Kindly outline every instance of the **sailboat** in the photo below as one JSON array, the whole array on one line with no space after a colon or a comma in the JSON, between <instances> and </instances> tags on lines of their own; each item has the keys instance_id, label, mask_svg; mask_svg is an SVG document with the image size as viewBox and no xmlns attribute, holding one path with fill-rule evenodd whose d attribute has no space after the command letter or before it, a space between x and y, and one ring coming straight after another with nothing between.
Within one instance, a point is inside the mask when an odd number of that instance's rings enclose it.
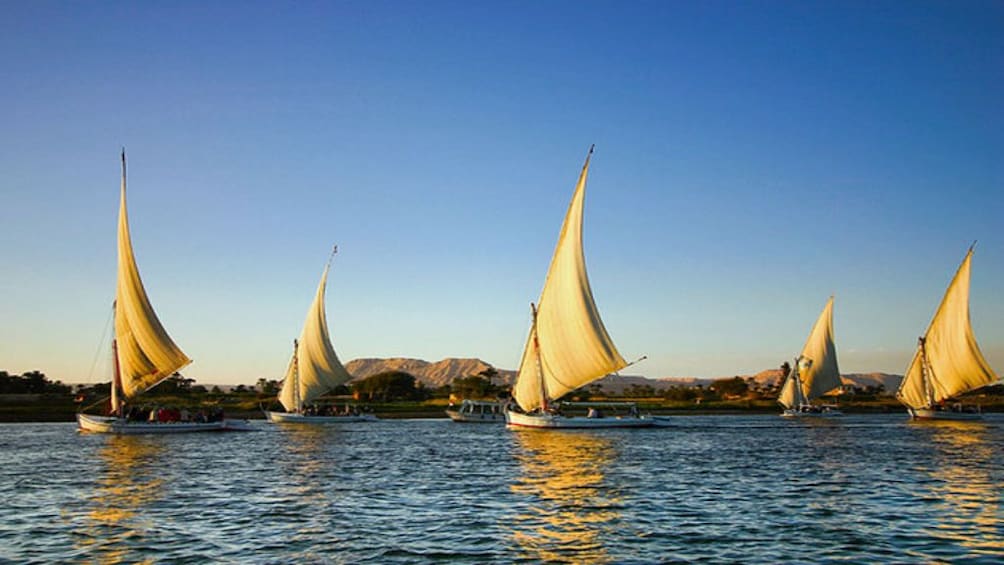
<instances>
[{"instance_id":1,"label":"sailboat","mask_svg":"<svg viewBox=\"0 0 1004 565\"><path fill-rule=\"evenodd\" d=\"M93 415L80 412L77 416L79 430L89 432L124 434L155 433L182 433L244 428L244 424L219 417L214 421L181 421L161 422L154 418L141 418L138 409L126 411L126 404L189 364L191 360L173 341L161 324L148 298L141 280L131 243L126 202L126 159L124 149L121 155L122 171L118 225L118 267L116 297L114 305L114 335L112 344L114 363L114 371L111 389L111 415Z\"/></svg>"},{"instance_id":2,"label":"sailboat","mask_svg":"<svg viewBox=\"0 0 1004 565\"><path fill-rule=\"evenodd\" d=\"M339 360L330 342L326 319L324 301L327 278L332 259L338 250L335 245L322 274L314 300L310 307L299 339L294 341L294 348L278 399L286 411L264 411L269 422L294 423L331 423L369 421L378 419L373 415L361 413L349 407L342 414L334 410L316 410L310 405L318 398L340 385L347 383L352 377Z\"/></svg>"},{"instance_id":3,"label":"sailboat","mask_svg":"<svg viewBox=\"0 0 1004 565\"><path fill-rule=\"evenodd\" d=\"M541 295L536 305L531 304L532 323L513 390L513 397L518 407L507 408L506 417L508 427L561 428L643 427L655 425L657 421L650 416L639 416L635 406L619 406L626 403L607 403L589 407L589 416L574 416L562 413L562 405L556 401L565 394L628 366L605 329L594 301L586 272L582 241L583 212L586 181L593 148L591 146L580 175L563 224ZM611 412L626 407L625 413L620 415L604 414L604 410Z\"/></svg>"},{"instance_id":4,"label":"sailboat","mask_svg":"<svg viewBox=\"0 0 1004 565\"><path fill-rule=\"evenodd\" d=\"M919 338L917 350L907 369L896 395L913 418L963 420L982 418L978 407L963 407L961 403L952 401L955 397L995 382L999 379L984 358L976 342L970 322L969 309L969 295L972 257L974 252L975 242L970 248L949 286L925 334Z\"/></svg>"},{"instance_id":5,"label":"sailboat","mask_svg":"<svg viewBox=\"0 0 1004 565\"><path fill-rule=\"evenodd\" d=\"M796 357L794 366L782 386L778 401L784 408L782 415L786 417L821 416L839 416L843 413L833 405L812 405L812 401L841 385L833 334L833 297L831 296L815 323L804 346L800 355Z\"/></svg>"}]
</instances>

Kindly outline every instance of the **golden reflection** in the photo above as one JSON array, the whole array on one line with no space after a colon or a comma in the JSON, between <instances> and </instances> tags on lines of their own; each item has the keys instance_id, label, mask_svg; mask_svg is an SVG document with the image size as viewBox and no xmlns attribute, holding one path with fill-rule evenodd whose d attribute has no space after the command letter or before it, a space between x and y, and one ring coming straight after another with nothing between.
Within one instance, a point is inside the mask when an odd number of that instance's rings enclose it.
<instances>
[{"instance_id":1,"label":"golden reflection","mask_svg":"<svg viewBox=\"0 0 1004 565\"><path fill-rule=\"evenodd\" d=\"M97 454L102 462L101 474L94 492L90 499L92 508L87 514L87 526L77 545L88 552L97 562L106 563L137 562L134 555L128 558L130 540L141 537L153 526L152 522L144 517L143 510L160 498L163 480L158 470L163 449L160 438L137 436L116 436L107 436L107 441ZM139 562L153 562L149 559Z\"/></svg>"},{"instance_id":2,"label":"golden reflection","mask_svg":"<svg viewBox=\"0 0 1004 565\"><path fill-rule=\"evenodd\" d=\"M279 429L283 436L283 454L278 461L290 493L297 501L309 501L313 505L323 504L330 496L330 481L326 469L333 463L331 459L334 447L341 444L342 432L338 426L316 425L279 424Z\"/></svg>"},{"instance_id":3,"label":"golden reflection","mask_svg":"<svg viewBox=\"0 0 1004 565\"><path fill-rule=\"evenodd\" d=\"M521 557L535 561L588 563L605 562L610 560L603 542L605 535L614 533L612 529L619 516L617 495L604 484L605 470L617 455L613 444L609 439L584 431L525 431L514 431L517 445L516 456L522 471L512 489L519 499L529 501L528 505L519 504L517 513L508 525Z\"/></svg>"},{"instance_id":4,"label":"golden reflection","mask_svg":"<svg viewBox=\"0 0 1004 565\"><path fill-rule=\"evenodd\" d=\"M933 450L929 470L936 482L932 488L932 494L941 501L933 511L934 528L932 535L973 551L977 555L999 555L1004 548L1004 540L1001 536L1001 485L996 484L989 471L998 467L1001 462L989 434L989 427L984 422L964 421L930 421L919 424L930 431Z\"/></svg>"}]
</instances>

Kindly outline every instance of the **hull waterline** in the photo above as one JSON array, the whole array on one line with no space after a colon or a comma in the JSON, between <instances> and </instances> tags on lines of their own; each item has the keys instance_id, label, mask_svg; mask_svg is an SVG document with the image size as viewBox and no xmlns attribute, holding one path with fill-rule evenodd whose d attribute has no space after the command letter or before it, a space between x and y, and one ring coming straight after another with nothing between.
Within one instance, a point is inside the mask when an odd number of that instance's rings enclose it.
<instances>
[{"instance_id":1,"label":"hull waterline","mask_svg":"<svg viewBox=\"0 0 1004 565\"><path fill-rule=\"evenodd\" d=\"M343 423L366 422L376 421L379 419L374 415L370 414L366 414L335 416L314 416L292 413L265 411L266 421L274 423L315 424L328 424Z\"/></svg>"},{"instance_id":2,"label":"hull waterline","mask_svg":"<svg viewBox=\"0 0 1004 565\"><path fill-rule=\"evenodd\" d=\"M982 413L976 412L962 412L946 410L938 410L923 408L918 409L914 408L908 408L908 412L912 419L921 420L936 420L959 421L971 421L984 419Z\"/></svg>"},{"instance_id":3,"label":"hull waterline","mask_svg":"<svg viewBox=\"0 0 1004 565\"><path fill-rule=\"evenodd\" d=\"M609 417L573 417L550 414L525 414L511 411L506 413L507 427L512 428L562 429L634 428L652 427L665 424L662 420L646 415L641 416Z\"/></svg>"},{"instance_id":4,"label":"hull waterline","mask_svg":"<svg viewBox=\"0 0 1004 565\"><path fill-rule=\"evenodd\" d=\"M446 410L445 412L452 421L464 423L497 423L505 421L505 417L501 414L480 414L462 413L458 411L450 410Z\"/></svg>"},{"instance_id":5,"label":"hull waterline","mask_svg":"<svg viewBox=\"0 0 1004 565\"><path fill-rule=\"evenodd\" d=\"M796 408L784 410L781 414L782 417L791 418L825 418L840 417L844 416L843 412L838 409L807 410L800 410Z\"/></svg>"},{"instance_id":6,"label":"hull waterline","mask_svg":"<svg viewBox=\"0 0 1004 565\"><path fill-rule=\"evenodd\" d=\"M130 421L123 418L90 415L81 413L76 416L80 432L95 433L103 433L119 435L196 433L203 432L236 431L247 431L251 429L246 421L228 420L201 423L197 422L180 422L158 423Z\"/></svg>"}]
</instances>

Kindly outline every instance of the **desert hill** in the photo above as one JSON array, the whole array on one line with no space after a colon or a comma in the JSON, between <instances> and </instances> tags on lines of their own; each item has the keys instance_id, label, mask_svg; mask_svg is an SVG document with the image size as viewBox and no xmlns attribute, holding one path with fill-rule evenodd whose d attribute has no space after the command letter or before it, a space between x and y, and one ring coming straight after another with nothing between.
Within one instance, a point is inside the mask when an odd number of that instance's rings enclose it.
<instances>
[{"instance_id":1,"label":"desert hill","mask_svg":"<svg viewBox=\"0 0 1004 565\"><path fill-rule=\"evenodd\" d=\"M448 358L432 363L423 360L406 358L363 358L350 361L344 366L356 381L381 372L394 371L402 371L412 375L427 387L435 388L451 384L456 378L476 375L493 367L480 359L472 358ZM513 384L515 377L515 371L495 369L499 372L493 380L493 384Z\"/></svg>"},{"instance_id":2,"label":"desert hill","mask_svg":"<svg viewBox=\"0 0 1004 565\"><path fill-rule=\"evenodd\" d=\"M356 381L385 371L403 371L412 375L426 386L434 388L450 384L457 378L476 375L494 367L478 358L447 358L436 362L407 358L361 358L346 363L346 368ZM641 376L623 375L609 375L593 384L605 392L618 394L632 387L651 387L658 391L673 387L707 386L718 378L730 378L726 376L713 378L685 377L665 377L654 379ZM866 373L842 374L841 378L844 384L863 388L882 385L887 393L894 392L903 376L899 375L876 372ZM750 378L761 387L778 386L781 376L780 369L768 369L752 375L739 375L745 379ZM494 384L512 385L517 371L494 368L499 373L493 380Z\"/></svg>"}]
</instances>

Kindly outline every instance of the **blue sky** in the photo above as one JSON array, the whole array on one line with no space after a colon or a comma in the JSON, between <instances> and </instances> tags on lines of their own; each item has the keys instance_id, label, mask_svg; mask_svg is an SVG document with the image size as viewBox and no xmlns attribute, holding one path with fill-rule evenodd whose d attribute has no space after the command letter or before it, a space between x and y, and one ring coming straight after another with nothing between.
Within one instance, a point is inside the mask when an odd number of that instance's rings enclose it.
<instances>
[{"instance_id":1,"label":"blue sky","mask_svg":"<svg viewBox=\"0 0 1004 565\"><path fill-rule=\"evenodd\" d=\"M629 372L649 376L729 376L773 368L799 351L828 295L836 294L835 327L841 370L901 373L971 241L978 240L970 304L977 338L995 371L1004 372L1004 9L1000 2L268 2L72 3L39 1L0 5L0 260L0 370L37 370L70 383L108 380L108 343L102 339L114 295L119 147L128 148L132 239L145 285L164 326L194 361L185 374L207 383L247 383L281 376L333 242L339 245L328 286L328 321L341 359L364 357L479 357L501 368L515 368L563 216L587 148L596 143L584 215L586 255L594 294L610 334L626 358L650 357Z\"/></svg>"}]
</instances>

